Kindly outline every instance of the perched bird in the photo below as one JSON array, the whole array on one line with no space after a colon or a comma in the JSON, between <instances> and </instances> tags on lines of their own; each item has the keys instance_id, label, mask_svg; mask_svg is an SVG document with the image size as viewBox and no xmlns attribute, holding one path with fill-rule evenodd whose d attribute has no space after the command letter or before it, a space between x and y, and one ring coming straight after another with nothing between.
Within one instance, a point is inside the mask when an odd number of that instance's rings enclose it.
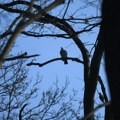
<instances>
[{"instance_id":1,"label":"perched bird","mask_svg":"<svg viewBox=\"0 0 120 120\"><path fill-rule=\"evenodd\" d=\"M61 47L60 53L61 57L64 62L64 64L68 64L67 57L67 51L65 50Z\"/></svg>"}]
</instances>

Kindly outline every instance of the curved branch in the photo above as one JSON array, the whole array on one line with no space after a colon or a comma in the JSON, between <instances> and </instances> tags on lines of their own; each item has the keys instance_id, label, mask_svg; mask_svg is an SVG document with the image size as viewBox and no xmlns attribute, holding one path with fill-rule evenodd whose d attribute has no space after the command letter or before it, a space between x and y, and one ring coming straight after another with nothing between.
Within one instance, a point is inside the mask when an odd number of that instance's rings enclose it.
<instances>
[{"instance_id":1,"label":"curved branch","mask_svg":"<svg viewBox=\"0 0 120 120\"><path fill-rule=\"evenodd\" d=\"M84 78L85 88L87 88L87 90L91 89L89 87L88 80L89 82L90 67L90 63L88 50L87 50L82 42L79 38L74 29L66 22L62 19L57 18L53 16L46 14L45 16L49 19L50 23L54 25L55 26L56 26L60 29L64 31L70 36L71 36L73 40L78 47L80 51L82 54L83 59L84 63ZM88 94L86 94L86 90L85 89L84 103L84 107L85 111L84 112L85 116L89 113L88 111L90 110L91 112L91 108L90 106L92 105L88 106L90 104L88 103L94 102L92 101L89 102L89 101L86 95L87 95L88 95ZM89 95L90 99L91 100L91 96ZM89 93L90 91L87 91ZM89 107L89 110L86 110L88 109ZM88 101L86 101L87 99ZM92 108L93 110L93 107Z\"/></svg>"},{"instance_id":2,"label":"curved branch","mask_svg":"<svg viewBox=\"0 0 120 120\"><path fill-rule=\"evenodd\" d=\"M22 120L22 113L25 108L28 104L24 104L22 108L20 109L19 114L19 120Z\"/></svg>"},{"instance_id":3,"label":"curved branch","mask_svg":"<svg viewBox=\"0 0 120 120\"><path fill-rule=\"evenodd\" d=\"M40 67L44 67L43 66L48 64L52 62L59 61L57 60L62 60L63 62L63 59L61 58L56 58L49 60L43 63L38 63L32 62L35 60L32 60L29 64L28 62L27 66L36 65ZM77 58L67 57L67 60L71 60L76 62L84 64L85 63L81 60Z\"/></svg>"}]
</instances>

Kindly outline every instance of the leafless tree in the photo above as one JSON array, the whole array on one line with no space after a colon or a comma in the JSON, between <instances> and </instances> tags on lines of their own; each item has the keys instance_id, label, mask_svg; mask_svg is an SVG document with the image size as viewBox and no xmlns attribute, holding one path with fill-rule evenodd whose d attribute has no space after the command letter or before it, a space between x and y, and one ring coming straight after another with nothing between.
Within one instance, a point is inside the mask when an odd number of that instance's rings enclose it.
<instances>
[{"instance_id":1,"label":"leafless tree","mask_svg":"<svg viewBox=\"0 0 120 120\"><path fill-rule=\"evenodd\" d=\"M0 70L0 102L0 119L6 120L15 119L17 117L18 111L21 107L23 104L28 103L28 99L29 100L36 95L37 87L35 86L31 90L29 87L30 81L26 80L27 76L27 71L23 65L24 65L24 61L22 60L17 60L15 61L9 62L9 63L4 65ZM29 90L26 90L27 89Z\"/></svg>"},{"instance_id":2,"label":"leafless tree","mask_svg":"<svg viewBox=\"0 0 120 120\"><path fill-rule=\"evenodd\" d=\"M83 40L81 39L80 35L83 33L87 33L99 27L101 23L101 16L96 15L96 16L81 17L81 16L77 17L74 15L80 13L82 9L86 9L84 8L91 6L98 8L100 1L99 2L98 0L96 5L96 1L89 2L89 0L86 0L84 6L78 8L80 9L75 10L73 14L70 14L69 11L70 4L76 1L66 0L49 0L51 1L45 0L44 2L41 0L40 1L34 0L29 1L25 0L13 1L10 0L9 2L1 1L0 6L1 12L1 16L5 15L6 19L8 17L8 13L13 16L13 20L12 21L9 25L4 27L0 34L1 44L0 49L1 47L0 56L0 64L1 68L5 64L6 65L8 60L14 60L38 56L38 54L34 55L30 55L28 56L26 52L22 55L14 56L11 58L9 57L9 53L16 40L19 36L20 34L31 37L38 37L36 38L45 37L52 37L68 39L72 39L78 48L80 53L82 57L82 60L78 58L68 57L65 59L70 60L80 63L84 66L84 83L85 87L84 92L84 97L83 101L84 105L84 114L85 120L87 116L88 118L86 119L90 120L94 120L94 98L97 85L98 82L100 65L104 49L104 44L102 36L102 29L100 28L96 41L87 43ZM20 119L25 118L23 114L29 113L29 119L38 119L33 115L33 111L30 109L23 111L27 108L27 104L25 103L22 107L20 111L19 117ZM62 60L62 58L54 58L52 59L47 61L43 63L37 63L32 60L29 64L28 62L27 66L36 65L40 67L41 67L50 63L58 60ZM55 8L61 6L59 5L63 6L63 8L57 12L57 15L53 15L51 10L54 10ZM105 91L103 91L103 94L105 98L105 102L109 102L102 105L105 106L109 104L107 103L110 103L106 97ZM50 97L54 98L53 97L56 93L53 92L47 99L50 99L48 98ZM75 114L73 115L77 116L77 119L80 119L76 113L72 110L72 116L74 112ZM87 49L87 45L92 45L91 50ZM53 119L55 115L54 113L54 116L50 116L49 118L44 118L45 119ZM110 114L109 110L105 110L108 111L106 115L109 116ZM44 115L40 116L42 120L46 113L44 113ZM46 100L46 97L44 98L44 94L42 98ZM38 114L42 113L39 110ZM60 116L58 115L58 117L62 117ZM61 112L60 115L62 115ZM103 85L102 83L101 86ZM48 112L48 107L47 110Z\"/></svg>"},{"instance_id":3,"label":"leafless tree","mask_svg":"<svg viewBox=\"0 0 120 120\"><path fill-rule=\"evenodd\" d=\"M80 118L80 114L82 110L82 101L77 108L74 108L74 102L80 102L80 101L76 99L76 92L74 91L71 95L66 92L68 86L68 82L66 81L65 85L61 88L59 87L57 81L52 88L48 88L46 91L40 92L40 87L41 79L38 79L38 78L31 83L32 80L27 79L27 75L28 75L27 71L24 66L24 64L25 60L16 60L14 61L8 63L10 64L5 64L0 70L1 70L0 75L0 117L1 120L27 120L25 119L34 120L32 119L37 120L54 119L52 120L61 119L67 119L65 120L71 119ZM67 99L65 98L68 97Z\"/></svg>"}]
</instances>

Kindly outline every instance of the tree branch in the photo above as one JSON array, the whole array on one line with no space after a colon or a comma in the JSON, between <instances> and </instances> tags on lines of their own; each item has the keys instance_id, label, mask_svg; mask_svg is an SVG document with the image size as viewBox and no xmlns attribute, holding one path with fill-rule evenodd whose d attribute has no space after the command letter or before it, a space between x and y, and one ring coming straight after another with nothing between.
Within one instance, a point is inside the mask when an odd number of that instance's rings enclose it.
<instances>
[{"instance_id":1,"label":"tree branch","mask_svg":"<svg viewBox=\"0 0 120 120\"><path fill-rule=\"evenodd\" d=\"M106 106L105 107L105 119L103 120L109 120L109 119L113 118L112 109L111 103L110 105ZM108 98L106 92L105 87L102 80L100 76L98 76L98 80L101 86L101 89L106 103L107 101L108 103Z\"/></svg>"},{"instance_id":2,"label":"tree branch","mask_svg":"<svg viewBox=\"0 0 120 120\"><path fill-rule=\"evenodd\" d=\"M84 110L85 116L91 112L94 108L94 97L96 89L98 77L100 65L102 56L104 49L104 45L103 40L101 35L102 33L101 29L98 35L98 39L97 37L98 42L95 48L94 54L93 57L91 61L90 70L89 79L86 84L85 88L84 99L85 108ZM94 120L94 115L90 115L92 116L87 120Z\"/></svg>"},{"instance_id":3,"label":"tree branch","mask_svg":"<svg viewBox=\"0 0 120 120\"><path fill-rule=\"evenodd\" d=\"M27 52L26 52L22 54L21 55L12 57L10 58L6 58L5 61L9 61L18 59L22 59L35 57L40 56L38 54L32 55L27 56Z\"/></svg>"},{"instance_id":4,"label":"tree branch","mask_svg":"<svg viewBox=\"0 0 120 120\"><path fill-rule=\"evenodd\" d=\"M35 60L32 60L29 64L28 62L27 66L36 65L40 67L44 67L43 66L48 64L52 62L54 62L60 60L64 60L61 58L56 58L49 60L43 63L36 63L32 62ZM85 63L81 60L77 58L67 57L67 60L71 60L76 62L84 64Z\"/></svg>"},{"instance_id":5,"label":"tree branch","mask_svg":"<svg viewBox=\"0 0 120 120\"><path fill-rule=\"evenodd\" d=\"M70 4L70 0L69 0L67 4L67 6L63 16L63 20L66 14Z\"/></svg>"},{"instance_id":6,"label":"tree branch","mask_svg":"<svg viewBox=\"0 0 120 120\"><path fill-rule=\"evenodd\" d=\"M106 102L104 103L99 105L86 116L81 120L88 120L96 111L105 106L107 106L111 104L111 102Z\"/></svg>"},{"instance_id":7,"label":"tree branch","mask_svg":"<svg viewBox=\"0 0 120 120\"><path fill-rule=\"evenodd\" d=\"M24 104L26 105L22 105L24 106L20 109L19 114L19 120L22 120L22 113L24 109L28 104Z\"/></svg>"},{"instance_id":8,"label":"tree branch","mask_svg":"<svg viewBox=\"0 0 120 120\"><path fill-rule=\"evenodd\" d=\"M1 67L3 63L5 58L9 52L13 44L16 40L19 34L28 26L33 23L35 19L37 19L46 14L47 11L48 13L48 11L53 9L59 5L65 2L64 0L57 0L54 2L50 4L52 5L45 7L47 8L41 9L40 9L38 13L33 15L32 18L31 18L27 20L26 21L24 16L23 19L19 22L14 31L15 31L13 35L11 35L4 49L3 50L1 55L0 56L0 67ZM4 6L0 4L0 7Z\"/></svg>"},{"instance_id":9,"label":"tree branch","mask_svg":"<svg viewBox=\"0 0 120 120\"><path fill-rule=\"evenodd\" d=\"M91 110L92 109L93 111L93 106L92 108L90 107L94 105L93 104L89 104L89 103L93 103L93 99L91 98L94 98L94 92L91 93L92 95L89 94L92 89L93 92L95 87L96 89L96 86L93 86L95 84L92 85L92 83L93 82L89 83L91 81L89 81L90 67L90 62L89 55L88 51L78 36L75 31L69 24L69 23L66 22L62 19L57 18L51 15L46 14L46 17L49 19L50 23L62 30L66 32L69 36L71 36L73 40L79 49L82 54L83 59L84 63L84 79L85 87L86 89L87 87L87 90L91 90L86 92L86 90L85 88L84 103L85 111L84 110L85 117ZM90 86L89 88L89 85L90 83L93 88L93 90ZM101 55L100 57L98 53L98 57L97 60L101 57ZM87 96L89 96L90 99L88 100ZM95 64L98 66L100 65ZM93 83L96 83L96 79L95 82ZM96 72L98 72L98 71L94 71ZM93 72L94 70L95 70L94 68Z\"/></svg>"},{"instance_id":10,"label":"tree branch","mask_svg":"<svg viewBox=\"0 0 120 120\"><path fill-rule=\"evenodd\" d=\"M41 34L33 32L32 33L24 31L23 30L22 34L33 37L59 37L69 39L70 37L66 34Z\"/></svg>"}]
</instances>

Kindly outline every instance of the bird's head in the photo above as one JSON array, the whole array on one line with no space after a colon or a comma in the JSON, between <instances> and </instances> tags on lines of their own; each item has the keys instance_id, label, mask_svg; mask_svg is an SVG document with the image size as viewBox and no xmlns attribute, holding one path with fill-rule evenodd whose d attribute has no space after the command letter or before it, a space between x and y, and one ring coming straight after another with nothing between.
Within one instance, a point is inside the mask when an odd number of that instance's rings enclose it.
<instances>
[{"instance_id":1,"label":"bird's head","mask_svg":"<svg viewBox=\"0 0 120 120\"><path fill-rule=\"evenodd\" d=\"M63 50L63 47L61 47L61 50Z\"/></svg>"}]
</instances>

